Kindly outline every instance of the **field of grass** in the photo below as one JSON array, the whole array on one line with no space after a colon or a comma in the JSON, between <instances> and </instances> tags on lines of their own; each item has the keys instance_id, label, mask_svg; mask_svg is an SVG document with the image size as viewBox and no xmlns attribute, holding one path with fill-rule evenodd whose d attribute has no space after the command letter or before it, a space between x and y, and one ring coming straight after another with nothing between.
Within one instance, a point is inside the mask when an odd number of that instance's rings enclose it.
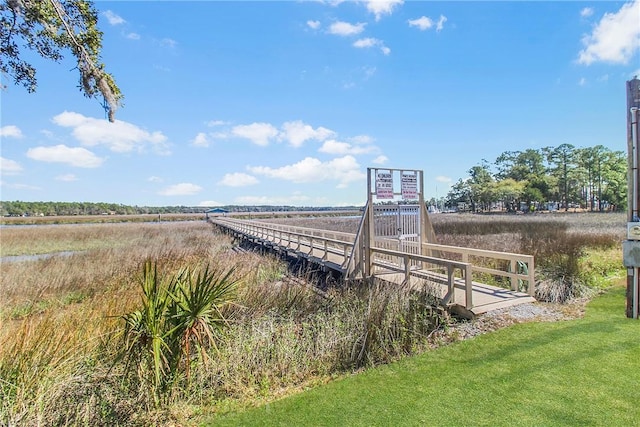
<instances>
[{"instance_id":1,"label":"field of grass","mask_svg":"<svg viewBox=\"0 0 640 427\"><path fill-rule=\"evenodd\" d=\"M637 321L624 318L624 287L619 285L590 302L584 318L570 321L521 324L455 344L354 376L336 381L279 401L275 401L257 408L210 419L205 425L226 426L250 425L255 426L334 426L338 425L361 426L550 426L554 425L597 426L636 425L640 415L637 386L640 357Z\"/></svg>"},{"instance_id":2,"label":"field of grass","mask_svg":"<svg viewBox=\"0 0 640 427\"><path fill-rule=\"evenodd\" d=\"M68 257L55 256L37 261L0 263L0 425L129 425L172 424L191 425L209 414L234 411L377 366L427 352L434 345L429 336L452 321L434 310L435 302L428 288L417 292L405 289L337 287L319 293L309 280L313 274L292 278L283 261L256 253L233 250L236 244L202 221L120 224L46 225L0 228L3 255L80 251ZM537 252L537 265L542 266L540 284L575 296L573 285L600 289L621 273L619 243L624 231L624 218L606 215L566 216L499 217L442 215L443 225L433 216L435 229L443 241L493 249L497 242L506 248L527 246ZM233 303L220 308L229 326L204 348L195 348L178 361L181 370L167 371L162 391L152 392L144 345L138 348L142 357L134 360L123 354L125 315L139 311L144 302L141 291L143 265L148 259L156 263L161 277L172 278L185 269L196 272L207 265L221 272L232 271L232 279L238 283ZM351 220L332 218L304 218L306 225L321 228L348 228Z\"/></svg>"}]
</instances>

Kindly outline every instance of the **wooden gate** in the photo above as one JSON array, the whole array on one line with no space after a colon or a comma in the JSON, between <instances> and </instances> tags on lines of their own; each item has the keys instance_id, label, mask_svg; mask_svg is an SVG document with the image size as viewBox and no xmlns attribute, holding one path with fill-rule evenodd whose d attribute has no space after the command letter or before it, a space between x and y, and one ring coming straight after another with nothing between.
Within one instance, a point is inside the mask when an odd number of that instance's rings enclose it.
<instances>
[{"instance_id":1,"label":"wooden gate","mask_svg":"<svg viewBox=\"0 0 640 427\"><path fill-rule=\"evenodd\" d=\"M405 253L420 254L419 245L420 241L421 229L420 206L416 204L412 205L404 204L398 204L396 205L375 205L373 214L374 218L374 246L397 250Z\"/></svg>"}]
</instances>

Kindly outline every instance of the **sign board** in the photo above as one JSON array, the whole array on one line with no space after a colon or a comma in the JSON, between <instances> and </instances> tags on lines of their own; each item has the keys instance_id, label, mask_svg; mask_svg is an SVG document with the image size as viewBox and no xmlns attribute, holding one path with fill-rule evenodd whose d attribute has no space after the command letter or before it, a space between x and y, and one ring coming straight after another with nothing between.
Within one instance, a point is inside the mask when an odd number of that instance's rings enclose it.
<instances>
[{"instance_id":1,"label":"sign board","mask_svg":"<svg viewBox=\"0 0 640 427\"><path fill-rule=\"evenodd\" d=\"M417 173L407 173L403 172L401 176L401 194L403 199L408 200L418 199L417 184Z\"/></svg>"},{"instance_id":2,"label":"sign board","mask_svg":"<svg viewBox=\"0 0 640 427\"><path fill-rule=\"evenodd\" d=\"M393 176L391 172L377 172L376 177L376 197L379 199L393 199L394 196L393 191Z\"/></svg>"}]
</instances>

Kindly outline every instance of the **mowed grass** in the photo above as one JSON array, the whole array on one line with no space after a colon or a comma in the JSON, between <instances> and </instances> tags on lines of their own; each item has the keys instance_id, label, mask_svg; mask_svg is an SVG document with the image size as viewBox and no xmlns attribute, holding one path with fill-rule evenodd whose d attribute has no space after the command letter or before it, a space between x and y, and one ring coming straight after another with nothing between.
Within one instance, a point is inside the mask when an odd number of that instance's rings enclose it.
<instances>
[{"instance_id":1,"label":"mowed grass","mask_svg":"<svg viewBox=\"0 0 640 427\"><path fill-rule=\"evenodd\" d=\"M481 336L325 385L303 393L250 410L216 417L203 424L209 426L291 426L450 426L552 426L561 425L594 426L637 425L640 415L640 339L640 322L624 317L625 305L624 286L619 284L589 303L583 319L559 322L524 323Z\"/></svg>"}]
</instances>

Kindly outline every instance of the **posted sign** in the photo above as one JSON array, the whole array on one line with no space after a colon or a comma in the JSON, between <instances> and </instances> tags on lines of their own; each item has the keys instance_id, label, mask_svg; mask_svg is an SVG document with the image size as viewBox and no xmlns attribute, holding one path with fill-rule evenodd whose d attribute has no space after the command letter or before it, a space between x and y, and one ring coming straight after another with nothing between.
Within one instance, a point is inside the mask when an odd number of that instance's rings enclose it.
<instances>
[{"instance_id":1,"label":"posted sign","mask_svg":"<svg viewBox=\"0 0 640 427\"><path fill-rule=\"evenodd\" d=\"M403 199L407 200L418 199L417 188L417 174L413 173L405 173L403 172L401 176L401 194Z\"/></svg>"},{"instance_id":2,"label":"posted sign","mask_svg":"<svg viewBox=\"0 0 640 427\"><path fill-rule=\"evenodd\" d=\"M379 199L393 199L393 177L391 172L378 172L376 176L376 197Z\"/></svg>"}]
</instances>

